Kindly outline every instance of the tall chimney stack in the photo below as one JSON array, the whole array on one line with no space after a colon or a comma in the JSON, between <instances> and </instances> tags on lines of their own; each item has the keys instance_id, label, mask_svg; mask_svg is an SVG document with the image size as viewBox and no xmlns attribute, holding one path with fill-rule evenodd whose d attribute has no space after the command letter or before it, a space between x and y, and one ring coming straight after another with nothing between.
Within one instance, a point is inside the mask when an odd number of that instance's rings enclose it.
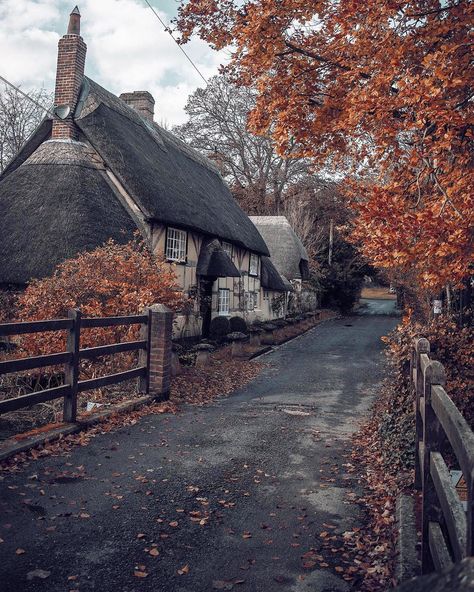
<instances>
[{"instance_id":1,"label":"tall chimney stack","mask_svg":"<svg viewBox=\"0 0 474 592\"><path fill-rule=\"evenodd\" d=\"M79 134L72 117L78 100L80 88L83 80L87 47L80 35L80 20L81 16L77 5L70 15L67 33L60 40L58 46L58 55L55 94L55 106L69 107L69 113L63 120L56 115L53 121L52 139L64 139L77 140Z\"/></svg>"},{"instance_id":2,"label":"tall chimney stack","mask_svg":"<svg viewBox=\"0 0 474 592\"><path fill-rule=\"evenodd\" d=\"M121 93L120 97L125 103L137 111L142 116L148 120L153 122L154 116L154 109L155 101L152 95L147 91L134 91L134 92Z\"/></svg>"}]
</instances>

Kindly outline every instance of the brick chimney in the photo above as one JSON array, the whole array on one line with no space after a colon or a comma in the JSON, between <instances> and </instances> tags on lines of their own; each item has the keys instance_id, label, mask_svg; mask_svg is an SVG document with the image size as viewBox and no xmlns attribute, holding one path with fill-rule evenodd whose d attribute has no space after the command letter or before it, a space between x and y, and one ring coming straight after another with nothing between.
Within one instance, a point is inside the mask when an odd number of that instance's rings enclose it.
<instances>
[{"instance_id":1,"label":"brick chimney","mask_svg":"<svg viewBox=\"0 0 474 592\"><path fill-rule=\"evenodd\" d=\"M135 91L133 92L123 93L119 96L125 103L137 111L141 115L149 121L153 121L154 117L154 109L155 101L152 95L147 91Z\"/></svg>"},{"instance_id":2,"label":"brick chimney","mask_svg":"<svg viewBox=\"0 0 474 592\"><path fill-rule=\"evenodd\" d=\"M81 16L77 5L70 15L67 33L59 40L55 94L55 107L66 106L70 108L70 113L65 119L61 119L56 115L53 121L52 139L66 139L77 140L79 134L72 118L78 99L80 89L83 79L87 47L80 35L80 20Z\"/></svg>"}]
</instances>

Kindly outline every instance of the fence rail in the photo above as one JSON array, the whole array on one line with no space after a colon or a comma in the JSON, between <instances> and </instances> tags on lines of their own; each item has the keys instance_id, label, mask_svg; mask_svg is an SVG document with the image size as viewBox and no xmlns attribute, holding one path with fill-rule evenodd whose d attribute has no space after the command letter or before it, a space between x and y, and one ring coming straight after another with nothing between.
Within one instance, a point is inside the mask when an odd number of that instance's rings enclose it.
<instances>
[{"instance_id":1,"label":"fence rail","mask_svg":"<svg viewBox=\"0 0 474 592\"><path fill-rule=\"evenodd\" d=\"M411 360L411 379L416 398L416 443L415 466L415 486L422 491L422 573L427 573L434 570L441 571L464 558L474 555L474 434L458 409L445 390L445 371L442 364L430 358L430 345L427 339L421 338L416 341ZM458 494L452 482L446 459L447 454L454 455L462 473L467 486L467 513L464 509Z\"/></svg>"},{"instance_id":2,"label":"fence rail","mask_svg":"<svg viewBox=\"0 0 474 592\"><path fill-rule=\"evenodd\" d=\"M67 351L63 352L4 361L0 362L0 375L64 364L65 385L46 389L6 400L0 401L0 415L39 403L64 398L64 407L63 416L65 422L75 422L77 418L77 395L81 392L137 378L142 378L142 390L147 390L149 369L150 331L149 332L151 309L148 314L110 317L83 318L79 309L70 310L67 319L56 319L40 321L9 323L0 324L0 336L8 336L50 331L67 330ZM84 359L94 359L100 356L114 354L128 351L140 351L139 367L121 372L87 380L79 380L79 360ZM141 324L140 340L110 344L91 348L80 349L81 329L127 325Z\"/></svg>"}]
</instances>

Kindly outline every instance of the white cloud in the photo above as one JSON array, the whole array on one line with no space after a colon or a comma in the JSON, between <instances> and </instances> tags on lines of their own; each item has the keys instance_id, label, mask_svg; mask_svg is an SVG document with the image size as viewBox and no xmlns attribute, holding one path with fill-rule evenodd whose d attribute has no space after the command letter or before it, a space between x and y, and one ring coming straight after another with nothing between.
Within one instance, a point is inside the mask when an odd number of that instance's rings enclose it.
<instances>
[{"instance_id":1,"label":"white cloud","mask_svg":"<svg viewBox=\"0 0 474 592\"><path fill-rule=\"evenodd\" d=\"M81 33L88 47L86 73L99 83L114 93L136 90L148 90L154 95L156 102L156 119L166 121L170 124L180 123L186 119L183 109L189 94L204 83L148 7L140 0L83 0L79 6L82 15L81 24ZM0 8L0 74L17 84L22 84L25 89L43 86L53 88L56 62L57 41L67 28L68 13L74 4L63 0L2 0ZM216 73L219 66L225 59L224 55L214 52L204 43L197 39L184 46L186 50L206 78ZM169 22L169 15L159 12L164 21Z\"/></svg>"}]
</instances>

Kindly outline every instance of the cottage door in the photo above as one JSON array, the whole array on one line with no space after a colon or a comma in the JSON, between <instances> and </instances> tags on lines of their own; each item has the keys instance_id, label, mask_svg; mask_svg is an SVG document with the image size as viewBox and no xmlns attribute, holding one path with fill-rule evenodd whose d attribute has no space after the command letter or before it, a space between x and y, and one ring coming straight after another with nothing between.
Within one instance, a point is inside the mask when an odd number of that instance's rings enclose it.
<instances>
[{"instance_id":1,"label":"cottage door","mask_svg":"<svg viewBox=\"0 0 474 592\"><path fill-rule=\"evenodd\" d=\"M209 337L212 312L212 287L215 279L206 277L207 278L201 278L200 283L199 297L200 299L200 312L202 319L202 336L206 338Z\"/></svg>"}]
</instances>

